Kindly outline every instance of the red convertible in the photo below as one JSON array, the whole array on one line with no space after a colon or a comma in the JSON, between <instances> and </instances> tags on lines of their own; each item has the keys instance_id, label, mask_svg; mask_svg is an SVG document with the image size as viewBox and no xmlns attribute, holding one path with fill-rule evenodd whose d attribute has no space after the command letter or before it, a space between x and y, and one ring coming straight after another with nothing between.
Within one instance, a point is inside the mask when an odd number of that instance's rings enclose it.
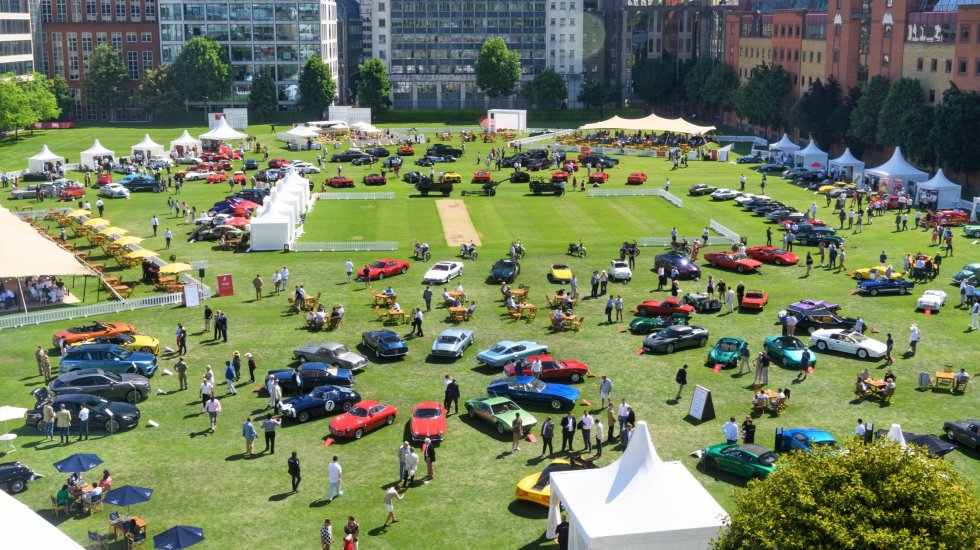
<instances>
[{"instance_id":1,"label":"red convertible","mask_svg":"<svg viewBox=\"0 0 980 550\"><path fill-rule=\"evenodd\" d=\"M484 171L478 171L473 174L472 183L491 183L491 176L490 172Z\"/></svg>"},{"instance_id":2,"label":"red convertible","mask_svg":"<svg viewBox=\"0 0 980 550\"><path fill-rule=\"evenodd\" d=\"M744 295L740 304L741 308L747 309L762 310L767 303L769 297L768 292L756 290L749 290Z\"/></svg>"},{"instance_id":3,"label":"red convertible","mask_svg":"<svg viewBox=\"0 0 980 550\"><path fill-rule=\"evenodd\" d=\"M748 257L724 251L715 251L713 252L708 252L704 254L704 259L710 266L726 269L734 270L740 273L757 270L763 263Z\"/></svg>"},{"instance_id":4,"label":"red convertible","mask_svg":"<svg viewBox=\"0 0 980 550\"><path fill-rule=\"evenodd\" d=\"M228 175L225 171L218 172L209 174L206 181L210 184L225 182L228 180Z\"/></svg>"},{"instance_id":5,"label":"red convertible","mask_svg":"<svg viewBox=\"0 0 980 550\"><path fill-rule=\"evenodd\" d=\"M277 157L275 158L269 159L268 164L268 168L272 169L281 168L289 162L287 159Z\"/></svg>"},{"instance_id":6,"label":"red convertible","mask_svg":"<svg viewBox=\"0 0 980 550\"><path fill-rule=\"evenodd\" d=\"M367 175L363 177L362 181L364 185L386 185L386 177L376 173L372 173Z\"/></svg>"},{"instance_id":7,"label":"red convertible","mask_svg":"<svg viewBox=\"0 0 980 550\"><path fill-rule=\"evenodd\" d=\"M580 382L590 370L586 365L578 361L566 359L560 360L555 359L548 355L538 355L525 358L522 371L523 375L531 374L531 366L535 360L541 360L541 369L539 377L541 381L561 381ZM509 363L502 368L507 376L515 376L516 368L515 363Z\"/></svg>"},{"instance_id":8,"label":"red convertible","mask_svg":"<svg viewBox=\"0 0 980 550\"><path fill-rule=\"evenodd\" d=\"M790 265L798 263L799 259L794 253L781 249L770 246L758 246L746 248L746 255L753 259L757 260L764 263L772 263L776 265Z\"/></svg>"},{"instance_id":9,"label":"red convertible","mask_svg":"<svg viewBox=\"0 0 980 550\"><path fill-rule=\"evenodd\" d=\"M131 324L123 323L107 323L95 322L91 325L75 327L55 332L52 339L54 346L57 347L61 338L64 337L69 345L89 339L103 337L109 337L119 334L137 334L137 328Z\"/></svg>"},{"instance_id":10,"label":"red convertible","mask_svg":"<svg viewBox=\"0 0 980 550\"><path fill-rule=\"evenodd\" d=\"M368 265L370 280L383 279L387 277L406 273L410 265L409 261L389 259L380 259ZM363 281L363 267L357 271L357 280Z\"/></svg>"},{"instance_id":11,"label":"red convertible","mask_svg":"<svg viewBox=\"0 0 980 550\"><path fill-rule=\"evenodd\" d=\"M589 177L589 182L595 184L601 184L606 183L609 177L607 173L603 172L593 172Z\"/></svg>"},{"instance_id":12,"label":"red convertible","mask_svg":"<svg viewBox=\"0 0 980 550\"><path fill-rule=\"evenodd\" d=\"M351 178L340 176L336 176L327 179L324 185L334 188L353 188L354 186L353 180Z\"/></svg>"},{"instance_id":13,"label":"red convertible","mask_svg":"<svg viewBox=\"0 0 980 550\"><path fill-rule=\"evenodd\" d=\"M441 404L434 402L423 402L416 404L413 408L412 417L410 423L410 429L412 440L416 442L423 442L427 437L432 441L441 441L445 438L446 430L446 421L447 413Z\"/></svg>"},{"instance_id":14,"label":"red convertible","mask_svg":"<svg viewBox=\"0 0 980 550\"><path fill-rule=\"evenodd\" d=\"M640 172L633 172L628 175L627 180L627 185L640 185L646 182L647 178L647 174Z\"/></svg>"},{"instance_id":15,"label":"red convertible","mask_svg":"<svg viewBox=\"0 0 980 550\"><path fill-rule=\"evenodd\" d=\"M635 310L638 315L643 317L662 316L669 316L678 313L689 317L695 312L695 308L690 305L682 303L680 299L671 297L661 301L651 300L645 301L639 304Z\"/></svg>"},{"instance_id":16,"label":"red convertible","mask_svg":"<svg viewBox=\"0 0 980 550\"><path fill-rule=\"evenodd\" d=\"M932 212L932 219L930 220L929 227L935 226L938 223L944 226L961 226L969 223L969 212L958 210L941 210L937 212Z\"/></svg>"},{"instance_id":17,"label":"red convertible","mask_svg":"<svg viewBox=\"0 0 980 550\"><path fill-rule=\"evenodd\" d=\"M364 400L354 405L349 411L338 416L331 420L329 424L330 433L334 436L359 439L366 433L384 425L392 425L398 412L394 406L373 401Z\"/></svg>"},{"instance_id":18,"label":"red convertible","mask_svg":"<svg viewBox=\"0 0 980 550\"><path fill-rule=\"evenodd\" d=\"M569 178L569 174L567 172L560 170L553 172L551 176L551 181L555 183L562 182L567 182Z\"/></svg>"}]
</instances>

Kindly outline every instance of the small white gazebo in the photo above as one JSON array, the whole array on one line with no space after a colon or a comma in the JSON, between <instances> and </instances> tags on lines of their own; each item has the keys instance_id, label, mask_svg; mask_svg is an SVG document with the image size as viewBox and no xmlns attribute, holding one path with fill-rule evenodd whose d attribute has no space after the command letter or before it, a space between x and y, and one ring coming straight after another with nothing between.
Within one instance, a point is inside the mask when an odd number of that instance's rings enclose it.
<instances>
[{"instance_id":1,"label":"small white gazebo","mask_svg":"<svg viewBox=\"0 0 980 550\"><path fill-rule=\"evenodd\" d=\"M942 169L939 169L934 177L925 182L918 184L916 189L915 204L923 204L935 210L955 208L958 204L961 196L961 186L950 180L946 177Z\"/></svg>"},{"instance_id":2,"label":"small white gazebo","mask_svg":"<svg viewBox=\"0 0 980 550\"><path fill-rule=\"evenodd\" d=\"M828 154L824 151L820 149L815 140L811 139L807 147L794 153L794 162L796 166L800 166L811 171L826 170L828 161Z\"/></svg>"},{"instance_id":3,"label":"small white gazebo","mask_svg":"<svg viewBox=\"0 0 980 550\"><path fill-rule=\"evenodd\" d=\"M202 141L191 136L190 136L189 132L185 129L179 138L170 142L170 148L171 152L176 154L178 157L189 156L188 154L194 150L200 151L202 146Z\"/></svg>"},{"instance_id":4,"label":"small white gazebo","mask_svg":"<svg viewBox=\"0 0 980 550\"><path fill-rule=\"evenodd\" d=\"M278 136L280 140L300 146L304 146L308 140L315 140L319 138L320 134L316 129L303 125L298 125L286 132L281 134Z\"/></svg>"},{"instance_id":5,"label":"small white gazebo","mask_svg":"<svg viewBox=\"0 0 980 550\"><path fill-rule=\"evenodd\" d=\"M887 193L903 193L912 194L915 184L927 181L930 177L927 173L912 166L903 156L900 147L896 147L892 157L885 163L877 167L863 170L866 179L876 180L880 183L885 183Z\"/></svg>"},{"instance_id":6,"label":"small white gazebo","mask_svg":"<svg viewBox=\"0 0 980 550\"><path fill-rule=\"evenodd\" d=\"M49 149L47 145L43 145L42 150L37 154L28 159L28 171L32 173L41 173L51 169L59 162L63 164L65 160L62 156L55 154Z\"/></svg>"},{"instance_id":7,"label":"small white gazebo","mask_svg":"<svg viewBox=\"0 0 980 550\"><path fill-rule=\"evenodd\" d=\"M95 139L91 147L80 153L80 168L83 170L97 170L101 163L107 160L110 162L114 159L115 155L114 151L106 148L102 145L98 139Z\"/></svg>"},{"instance_id":8,"label":"small white gazebo","mask_svg":"<svg viewBox=\"0 0 980 550\"><path fill-rule=\"evenodd\" d=\"M202 141L205 140L221 142L227 142L233 140L239 140L247 138L247 134L237 131L229 125L226 119L223 116L215 128L199 136Z\"/></svg>"},{"instance_id":9,"label":"small white gazebo","mask_svg":"<svg viewBox=\"0 0 980 550\"><path fill-rule=\"evenodd\" d=\"M849 148L846 148L843 154L829 162L830 171L841 174L842 178L847 181L854 181L854 175L859 173L865 168L865 163L854 156L851 152Z\"/></svg>"},{"instance_id":10,"label":"small white gazebo","mask_svg":"<svg viewBox=\"0 0 980 550\"><path fill-rule=\"evenodd\" d=\"M786 133L784 133L781 139L777 143L768 145L770 152L774 154L778 154L782 156L786 155L790 155L800 150L800 147L790 139Z\"/></svg>"},{"instance_id":11,"label":"small white gazebo","mask_svg":"<svg viewBox=\"0 0 980 550\"><path fill-rule=\"evenodd\" d=\"M155 156L164 156L164 150L163 146L153 141L148 134L145 134L143 140L138 144L131 147L131 155L142 154L145 161Z\"/></svg>"}]
</instances>

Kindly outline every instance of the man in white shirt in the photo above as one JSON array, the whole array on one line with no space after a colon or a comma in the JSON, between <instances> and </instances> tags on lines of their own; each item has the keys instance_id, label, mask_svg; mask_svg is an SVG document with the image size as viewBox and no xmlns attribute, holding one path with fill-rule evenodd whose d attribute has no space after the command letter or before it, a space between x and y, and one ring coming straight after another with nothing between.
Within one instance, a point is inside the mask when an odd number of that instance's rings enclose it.
<instances>
[{"instance_id":1,"label":"man in white shirt","mask_svg":"<svg viewBox=\"0 0 980 550\"><path fill-rule=\"evenodd\" d=\"M607 398L611 404L611 395L612 381L606 375L602 375L600 385L600 389L601 407L605 409L605 405Z\"/></svg>"},{"instance_id":2,"label":"man in white shirt","mask_svg":"<svg viewBox=\"0 0 980 550\"><path fill-rule=\"evenodd\" d=\"M582 426L581 430L585 446L585 451L592 451L591 433L594 423L594 419L587 409L580 421Z\"/></svg>"},{"instance_id":3,"label":"man in white shirt","mask_svg":"<svg viewBox=\"0 0 980 550\"><path fill-rule=\"evenodd\" d=\"M627 421L630 408L625 399L622 399L619 407L618 408L617 415L620 428L621 432L625 428ZM612 430L612 427L609 428Z\"/></svg>"},{"instance_id":4,"label":"man in white shirt","mask_svg":"<svg viewBox=\"0 0 980 550\"><path fill-rule=\"evenodd\" d=\"M531 372L533 377L540 379L540 375L542 370L542 364L540 358L536 356L534 360L531 365Z\"/></svg>"},{"instance_id":5,"label":"man in white shirt","mask_svg":"<svg viewBox=\"0 0 980 550\"><path fill-rule=\"evenodd\" d=\"M739 436L739 428L735 421L735 417L733 415L728 422L723 425L723 434L726 440L726 443L730 444L737 443Z\"/></svg>"},{"instance_id":6,"label":"man in white shirt","mask_svg":"<svg viewBox=\"0 0 980 550\"><path fill-rule=\"evenodd\" d=\"M517 309L518 307L512 296L508 296L506 302L506 306L510 309Z\"/></svg>"},{"instance_id":7,"label":"man in white shirt","mask_svg":"<svg viewBox=\"0 0 980 550\"><path fill-rule=\"evenodd\" d=\"M865 437L866 429L863 420L859 418L857 421L857 425L855 429L855 435L861 438Z\"/></svg>"},{"instance_id":8,"label":"man in white shirt","mask_svg":"<svg viewBox=\"0 0 980 550\"><path fill-rule=\"evenodd\" d=\"M328 497L328 502L332 501L335 494L338 496L342 496L343 492L341 488L342 478L342 468L338 461L339 460L338 456L334 456L332 461L328 467L329 490Z\"/></svg>"},{"instance_id":9,"label":"man in white shirt","mask_svg":"<svg viewBox=\"0 0 980 550\"><path fill-rule=\"evenodd\" d=\"M90 412L88 408L83 405L78 413L78 417L80 424L79 429L78 440L80 441L84 438L85 440L89 439L89 418Z\"/></svg>"},{"instance_id":10,"label":"man in white shirt","mask_svg":"<svg viewBox=\"0 0 980 550\"><path fill-rule=\"evenodd\" d=\"M352 260L348 259L345 264L345 270L347 278L347 282L350 283L352 282L353 266Z\"/></svg>"}]
</instances>

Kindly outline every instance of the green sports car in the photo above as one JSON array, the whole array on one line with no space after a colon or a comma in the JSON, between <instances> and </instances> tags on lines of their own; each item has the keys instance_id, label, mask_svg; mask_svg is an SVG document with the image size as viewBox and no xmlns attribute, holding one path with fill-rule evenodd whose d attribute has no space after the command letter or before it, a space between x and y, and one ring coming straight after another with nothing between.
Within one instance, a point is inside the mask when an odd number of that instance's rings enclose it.
<instances>
[{"instance_id":1,"label":"green sports car","mask_svg":"<svg viewBox=\"0 0 980 550\"><path fill-rule=\"evenodd\" d=\"M808 349L804 343L795 337L787 336L770 336L766 338L764 346L766 352L770 359L779 363L788 368L799 368L802 358L804 350ZM812 367L816 367L817 361L816 355L810 351L808 365Z\"/></svg>"},{"instance_id":2,"label":"green sports car","mask_svg":"<svg viewBox=\"0 0 980 550\"><path fill-rule=\"evenodd\" d=\"M980 237L980 225L966 225L963 229L965 237L975 238Z\"/></svg>"},{"instance_id":3,"label":"green sports car","mask_svg":"<svg viewBox=\"0 0 980 550\"><path fill-rule=\"evenodd\" d=\"M722 337L709 352L706 361L709 366L720 364L725 368L733 368L737 366L742 349L747 346L747 342L739 338L731 337Z\"/></svg>"},{"instance_id":4,"label":"green sports car","mask_svg":"<svg viewBox=\"0 0 980 550\"><path fill-rule=\"evenodd\" d=\"M779 457L777 453L755 444L721 444L708 447L702 450L701 460L703 467L706 471L718 470L725 471L747 478L762 479L772 472Z\"/></svg>"},{"instance_id":5,"label":"green sports car","mask_svg":"<svg viewBox=\"0 0 980 550\"><path fill-rule=\"evenodd\" d=\"M686 325L688 322L688 316L676 313L670 316L650 317L637 317L630 323L629 330L634 334L649 334L662 328L674 325Z\"/></svg>"},{"instance_id":6,"label":"green sports car","mask_svg":"<svg viewBox=\"0 0 980 550\"><path fill-rule=\"evenodd\" d=\"M502 435L510 432L515 413L519 413L523 423L524 432L528 433L537 422L533 416L508 398L500 397L486 397L469 400L464 404L468 415L471 419L479 418L494 425L498 433Z\"/></svg>"}]
</instances>

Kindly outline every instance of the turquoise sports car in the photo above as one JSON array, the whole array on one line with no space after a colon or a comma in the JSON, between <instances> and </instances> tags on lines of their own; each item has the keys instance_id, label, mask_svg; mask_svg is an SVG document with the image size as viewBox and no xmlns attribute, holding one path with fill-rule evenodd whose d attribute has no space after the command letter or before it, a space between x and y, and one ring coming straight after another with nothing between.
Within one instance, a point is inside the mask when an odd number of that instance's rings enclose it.
<instances>
[{"instance_id":1,"label":"turquoise sports car","mask_svg":"<svg viewBox=\"0 0 980 550\"><path fill-rule=\"evenodd\" d=\"M712 366L718 364L723 365L723 368L733 368L737 366L740 354L743 348L747 347L747 343L742 339L734 337L722 337L709 352L707 356L707 365Z\"/></svg>"},{"instance_id":2,"label":"turquoise sports car","mask_svg":"<svg viewBox=\"0 0 980 550\"><path fill-rule=\"evenodd\" d=\"M765 351L770 358L788 368L799 368L802 358L804 350L807 350L807 346L797 338L789 336L768 336L765 341ZM812 367L816 367L817 361L816 354L811 352L808 365Z\"/></svg>"}]
</instances>

